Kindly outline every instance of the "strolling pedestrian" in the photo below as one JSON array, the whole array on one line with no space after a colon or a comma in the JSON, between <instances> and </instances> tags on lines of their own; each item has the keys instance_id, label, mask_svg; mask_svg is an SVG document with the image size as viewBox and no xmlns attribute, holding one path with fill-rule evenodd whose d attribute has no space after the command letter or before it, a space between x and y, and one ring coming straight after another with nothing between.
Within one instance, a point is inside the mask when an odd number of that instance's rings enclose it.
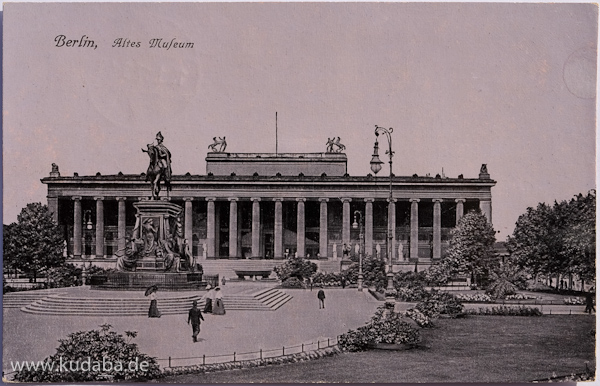
<instances>
[{"instance_id":1,"label":"strolling pedestrian","mask_svg":"<svg viewBox=\"0 0 600 386\"><path fill-rule=\"evenodd\" d=\"M158 311L156 293L158 289L158 288L155 284L147 289L145 295L149 297L151 301L148 313L148 317L151 318L160 318L161 314L159 310Z\"/></svg>"},{"instance_id":2,"label":"strolling pedestrian","mask_svg":"<svg viewBox=\"0 0 600 386\"><path fill-rule=\"evenodd\" d=\"M325 304L324 301L326 297L323 289L320 289L318 292L317 296L319 300L319 307L320 309L324 309L325 308Z\"/></svg>"},{"instance_id":3,"label":"strolling pedestrian","mask_svg":"<svg viewBox=\"0 0 600 386\"><path fill-rule=\"evenodd\" d=\"M210 284L207 284L206 288L207 292L203 297L205 302L204 313L212 313L213 305L214 290L212 288Z\"/></svg>"},{"instance_id":4,"label":"strolling pedestrian","mask_svg":"<svg viewBox=\"0 0 600 386\"><path fill-rule=\"evenodd\" d=\"M587 313L591 314L593 310L595 313L596 311L594 307L594 297L591 291L590 289L590 291L586 293L586 304L585 313Z\"/></svg>"},{"instance_id":5,"label":"strolling pedestrian","mask_svg":"<svg viewBox=\"0 0 600 386\"><path fill-rule=\"evenodd\" d=\"M201 313L200 309L197 308L197 302L198 301L194 300L192 306L193 307L189 310L188 319L188 326L191 322L193 332L192 339L193 337L193 342L197 342L197 337L200 331L200 326L201 320L204 321L204 319Z\"/></svg>"},{"instance_id":6,"label":"strolling pedestrian","mask_svg":"<svg viewBox=\"0 0 600 386\"><path fill-rule=\"evenodd\" d=\"M222 299L223 295L220 289L220 287L216 287L215 292L215 300L213 308L213 314L216 315L223 315L226 313L224 308L224 304Z\"/></svg>"}]
</instances>

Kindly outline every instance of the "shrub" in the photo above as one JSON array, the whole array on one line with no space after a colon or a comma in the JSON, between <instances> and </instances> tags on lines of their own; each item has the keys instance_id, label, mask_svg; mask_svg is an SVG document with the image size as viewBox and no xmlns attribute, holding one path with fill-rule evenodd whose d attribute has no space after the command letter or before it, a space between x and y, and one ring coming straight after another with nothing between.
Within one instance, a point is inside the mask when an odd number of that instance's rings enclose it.
<instances>
[{"instance_id":1,"label":"shrub","mask_svg":"<svg viewBox=\"0 0 600 386\"><path fill-rule=\"evenodd\" d=\"M447 293L431 292L429 297L417 304L415 308L430 318L437 318L441 315L447 315L454 318L463 313L463 305L452 295Z\"/></svg>"},{"instance_id":2,"label":"shrub","mask_svg":"<svg viewBox=\"0 0 600 386\"><path fill-rule=\"evenodd\" d=\"M374 287L378 292L383 292L387 285L387 280L385 271L386 263L383 259L371 256L363 257L362 272L363 270L363 285L367 287ZM358 275L359 267L359 263L352 263L342 274L351 282L356 282Z\"/></svg>"},{"instance_id":3,"label":"shrub","mask_svg":"<svg viewBox=\"0 0 600 386\"><path fill-rule=\"evenodd\" d=\"M363 351L367 349L369 344L376 343L405 344L411 346L415 346L421 342L420 332L405 321L401 319L400 315L392 311L386 311L384 307L379 307L367 325L360 327L356 330L351 330L346 333L341 335L338 340L338 347L344 351Z\"/></svg>"},{"instance_id":4,"label":"shrub","mask_svg":"<svg viewBox=\"0 0 600 386\"><path fill-rule=\"evenodd\" d=\"M312 276L317 270L317 265L301 257L292 257L288 259L281 265L274 267L274 271L280 280L285 281L289 278L294 277L301 281Z\"/></svg>"},{"instance_id":5,"label":"shrub","mask_svg":"<svg viewBox=\"0 0 600 386\"><path fill-rule=\"evenodd\" d=\"M295 277L291 277L282 282L281 287L284 288L305 288L305 287L304 283L297 278Z\"/></svg>"},{"instance_id":6,"label":"shrub","mask_svg":"<svg viewBox=\"0 0 600 386\"><path fill-rule=\"evenodd\" d=\"M81 280L82 274L82 269L71 264L66 264L62 266L50 269L48 273L48 280L50 287L56 288L59 287L67 287L76 286L82 284Z\"/></svg>"},{"instance_id":7,"label":"shrub","mask_svg":"<svg viewBox=\"0 0 600 386\"><path fill-rule=\"evenodd\" d=\"M45 359L45 362L54 364L55 370L48 371L40 367L30 370L25 368L15 375L15 381L36 383L45 382L83 382L108 380L142 381L155 378L160 375L160 369L155 359L139 352L137 345L129 341L138 334L134 332L126 331L127 339L111 330L112 326L106 324L101 326L101 330L82 331L70 334L67 339L59 340L60 344L55 354ZM73 371L56 371L61 362L65 364L71 362L77 365L77 369ZM142 363L147 362L147 371L143 371L142 366L129 366L130 363ZM102 364L111 363L111 369ZM88 369L84 371L83 366L86 362ZM72 370L73 365L68 365L67 369Z\"/></svg>"},{"instance_id":8,"label":"shrub","mask_svg":"<svg viewBox=\"0 0 600 386\"><path fill-rule=\"evenodd\" d=\"M328 286L341 286L341 283L344 278L341 274L321 272L317 272L312 279L314 285L323 287Z\"/></svg>"},{"instance_id":9,"label":"shrub","mask_svg":"<svg viewBox=\"0 0 600 386\"><path fill-rule=\"evenodd\" d=\"M395 274L393 279L395 290L396 288L397 293L396 297L401 300L406 301L420 301L426 299L429 295L423 285L426 279L423 272L416 273L411 271L407 272L399 272Z\"/></svg>"},{"instance_id":10,"label":"shrub","mask_svg":"<svg viewBox=\"0 0 600 386\"><path fill-rule=\"evenodd\" d=\"M516 294L517 286L510 282L507 278L503 277L499 277L487 287L486 293L490 294L492 297L499 298L504 298L509 295L513 295Z\"/></svg>"},{"instance_id":11,"label":"shrub","mask_svg":"<svg viewBox=\"0 0 600 386\"><path fill-rule=\"evenodd\" d=\"M480 308L477 310L473 309L467 310L466 314L473 315L484 315L507 316L542 316L543 314L539 309L535 307L521 306L517 307L511 306L497 306L489 308Z\"/></svg>"}]
</instances>

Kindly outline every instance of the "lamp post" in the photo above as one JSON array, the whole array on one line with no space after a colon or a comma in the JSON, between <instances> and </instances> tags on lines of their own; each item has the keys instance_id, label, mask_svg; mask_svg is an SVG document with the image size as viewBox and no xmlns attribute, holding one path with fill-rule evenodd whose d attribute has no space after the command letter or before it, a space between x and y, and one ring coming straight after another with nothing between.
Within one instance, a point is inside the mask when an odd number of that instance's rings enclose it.
<instances>
[{"instance_id":1,"label":"lamp post","mask_svg":"<svg viewBox=\"0 0 600 386\"><path fill-rule=\"evenodd\" d=\"M363 221L362 211L354 210L354 221L352 226L354 230L360 227L359 234L359 261L358 286L358 291L363 291L363 278L362 263L364 244ZM357 223L357 215L359 215L361 220Z\"/></svg>"},{"instance_id":2,"label":"lamp post","mask_svg":"<svg viewBox=\"0 0 600 386\"><path fill-rule=\"evenodd\" d=\"M389 148L386 152L389 156L390 175L389 176L389 187L388 216L390 216L391 207L393 200L393 192L392 188L393 174L392 170L393 158L394 153L392 149L392 140L391 135L393 132L393 128L386 128L375 125L375 130L376 140L374 146L374 152L370 163L372 171L376 174L381 170L383 162L379 158L378 151L379 149L378 138L381 133L388 139ZM389 265L387 276L387 287L385 292L386 300L386 306L390 308L394 308L396 291L393 285L393 263L392 259L393 253L392 241L393 239L394 225L388 220L387 251L388 255Z\"/></svg>"}]
</instances>

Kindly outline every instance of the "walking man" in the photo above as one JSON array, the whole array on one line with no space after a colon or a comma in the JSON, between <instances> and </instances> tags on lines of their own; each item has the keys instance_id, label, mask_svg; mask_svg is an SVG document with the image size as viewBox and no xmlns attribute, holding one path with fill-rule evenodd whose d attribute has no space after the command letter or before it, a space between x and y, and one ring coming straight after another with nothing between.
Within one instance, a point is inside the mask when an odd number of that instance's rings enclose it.
<instances>
[{"instance_id":1,"label":"walking man","mask_svg":"<svg viewBox=\"0 0 600 386\"><path fill-rule=\"evenodd\" d=\"M325 299L325 294L322 288L318 292L317 296L319 300L319 307L320 309L324 309L325 307L324 301Z\"/></svg>"},{"instance_id":2,"label":"walking man","mask_svg":"<svg viewBox=\"0 0 600 386\"><path fill-rule=\"evenodd\" d=\"M585 313L587 313L591 314L593 310L595 313L594 302L594 297L590 289L589 293L588 291L585 296L586 300L586 304Z\"/></svg>"},{"instance_id":3,"label":"walking man","mask_svg":"<svg viewBox=\"0 0 600 386\"><path fill-rule=\"evenodd\" d=\"M200 331L200 320L205 321L201 313L200 309L197 308L197 301L194 299L192 308L189 311L188 320L188 324L192 324L193 333L192 338L193 338L193 342L197 342L197 337Z\"/></svg>"}]
</instances>

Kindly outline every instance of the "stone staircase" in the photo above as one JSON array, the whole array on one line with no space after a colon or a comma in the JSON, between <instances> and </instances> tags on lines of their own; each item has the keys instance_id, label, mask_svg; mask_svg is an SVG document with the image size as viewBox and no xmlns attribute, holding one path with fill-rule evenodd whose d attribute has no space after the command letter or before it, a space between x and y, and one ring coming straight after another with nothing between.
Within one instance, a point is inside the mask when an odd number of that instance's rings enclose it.
<instances>
[{"instance_id":1,"label":"stone staircase","mask_svg":"<svg viewBox=\"0 0 600 386\"><path fill-rule=\"evenodd\" d=\"M30 291L14 292L8 293L3 295L3 308L21 308L30 304L45 297L52 295L60 294L62 292L55 290L34 290Z\"/></svg>"},{"instance_id":2,"label":"stone staircase","mask_svg":"<svg viewBox=\"0 0 600 386\"><path fill-rule=\"evenodd\" d=\"M83 297L71 297L64 294L51 294L40 299L39 298L21 308L23 312L35 314L52 315L103 316L138 316L147 315L150 302L147 298L105 298ZM278 309L293 297L275 288L269 288L257 290L255 288L224 296L223 302L227 311L243 310L248 311L273 311ZM200 308L204 308L204 301L200 300L202 294L190 293L166 297L157 299L159 309L163 315L186 314L190 308L193 300L197 300Z\"/></svg>"}]
</instances>

